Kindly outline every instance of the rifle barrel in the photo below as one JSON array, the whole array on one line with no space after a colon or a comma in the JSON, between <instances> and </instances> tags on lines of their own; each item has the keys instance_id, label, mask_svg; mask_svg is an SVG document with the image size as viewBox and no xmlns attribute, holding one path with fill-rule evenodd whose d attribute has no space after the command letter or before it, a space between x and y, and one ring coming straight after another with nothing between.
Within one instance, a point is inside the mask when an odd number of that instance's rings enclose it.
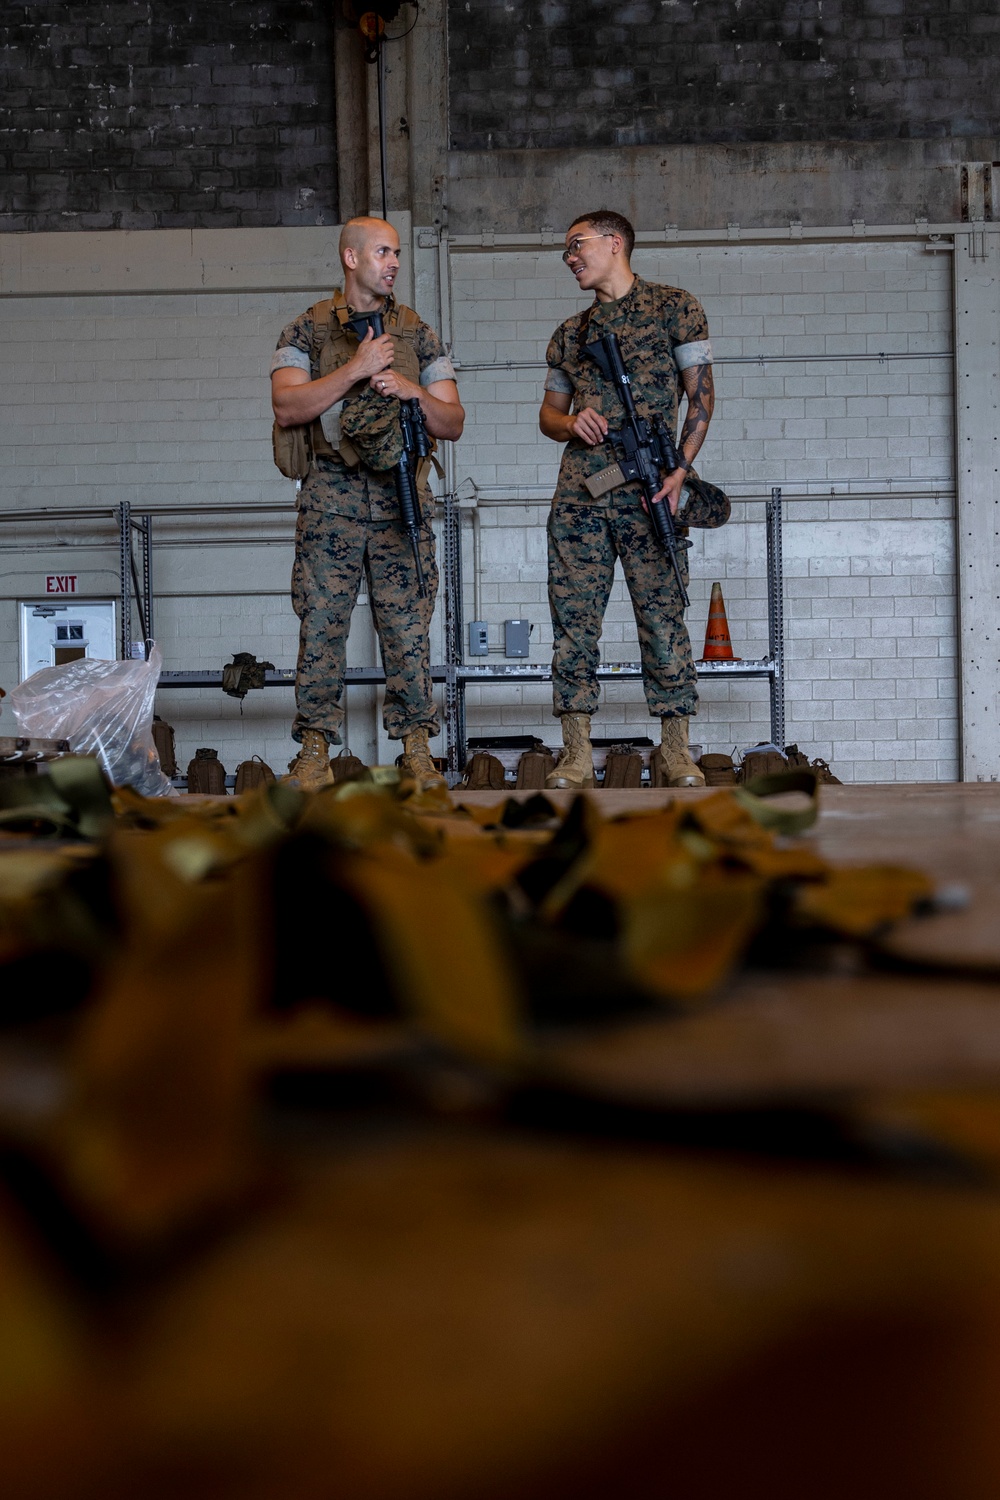
<instances>
[{"instance_id":1,"label":"rifle barrel","mask_svg":"<svg viewBox=\"0 0 1000 1500\"><path fill-rule=\"evenodd\" d=\"M419 533L422 518L413 456L421 457L419 435L423 422L423 415L416 398L400 402L400 416L403 440L403 450L394 474L402 524L410 542L414 560L419 596L425 599L427 592L419 552Z\"/></svg>"}]
</instances>

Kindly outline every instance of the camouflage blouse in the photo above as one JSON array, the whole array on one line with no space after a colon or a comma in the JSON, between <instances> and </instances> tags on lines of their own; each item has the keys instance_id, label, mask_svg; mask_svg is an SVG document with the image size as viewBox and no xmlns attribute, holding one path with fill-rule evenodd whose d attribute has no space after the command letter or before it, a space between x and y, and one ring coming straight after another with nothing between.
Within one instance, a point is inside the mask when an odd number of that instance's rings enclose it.
<instances>
[{"instance_id":1,"label":"camouflage blouse","mask_svg":"<svg viewBox=\"0 0 1000 1500\"><path fill-rule=\"evenodd\" d=\"M558 326L548 346L546 390L571 395L574 413L588 406L604 415L612 429L622 426L624 411L615 386L603 377L596 363L582 351L585 343L611 330L617 334L639 414L648 418L660 413L675 434L682 386L679 372L692 366L712 363L706 315L698 299L682 289L647 282L638 277L624 297L608 304L598 301ZM562 456L556 499L606 506L621 500L623 491L612 492L593 501L582 482L614 460L606 444L591 447L572 437Z\"/></svg>"},{"instance_id":2,"label":"camouflage blouse","mask_svg":"<svg viewBox=\"0 0 1000 1500\"><path fill-rule=\"evenodd\" d=\"M362 466L352 469L346 467L339 458L318 457L302 490L303 504L315 502L328 513L356 519L386 521L398 518L398 505L392 472L376 472ZM314 326L310 308L282 330L269 373L284 367L301 368L314 376L312 361ZM420 372L420 385L426 387L440 381L455 379L454 366L436 332L421 320L414 341ZM339 402L319 418L329 440L335 448L340 438L340 412L344 402ZM393 302L391 295L385 301L384 311L388 311Z\"/></svg>"}]
</instances>

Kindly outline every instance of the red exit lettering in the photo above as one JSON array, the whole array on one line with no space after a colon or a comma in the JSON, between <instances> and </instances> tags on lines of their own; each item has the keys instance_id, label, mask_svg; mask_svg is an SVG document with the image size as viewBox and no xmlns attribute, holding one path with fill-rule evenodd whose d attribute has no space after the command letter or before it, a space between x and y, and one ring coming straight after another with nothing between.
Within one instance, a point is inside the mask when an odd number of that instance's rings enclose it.
<instances>
[{"instance_id":1,"label":"red exit lettering","mask_svg":"<svg viewBox=\"0 0 1000 1500\"><path fill-rule=\"evenodd\" d=\"M78 575L46 575L46 595L56 594L69 595L76 594L77 588Z\"/></svg>"}]
</instances>

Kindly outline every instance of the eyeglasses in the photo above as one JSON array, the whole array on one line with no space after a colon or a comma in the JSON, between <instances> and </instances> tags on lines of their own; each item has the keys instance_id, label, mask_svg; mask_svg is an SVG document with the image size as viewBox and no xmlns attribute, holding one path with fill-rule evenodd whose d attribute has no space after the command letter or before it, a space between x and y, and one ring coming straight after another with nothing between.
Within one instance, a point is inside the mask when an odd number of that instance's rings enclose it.
<instances>
[{"instance_id":1,"label":"eyeglasses","mask_svg":"<svg viewBox=\"0 0 1000 1500\"><path fill-rule=\"evenodd\" d=\"M579 255L580 247L584 241L596 238L609 238L614 236L611 233L606 232L585 236L578 236L573 238L569 243L566 249L562 254L562 258L563 262L568 264L570 258L574 258Z\"/></svg>"}]
</instances>

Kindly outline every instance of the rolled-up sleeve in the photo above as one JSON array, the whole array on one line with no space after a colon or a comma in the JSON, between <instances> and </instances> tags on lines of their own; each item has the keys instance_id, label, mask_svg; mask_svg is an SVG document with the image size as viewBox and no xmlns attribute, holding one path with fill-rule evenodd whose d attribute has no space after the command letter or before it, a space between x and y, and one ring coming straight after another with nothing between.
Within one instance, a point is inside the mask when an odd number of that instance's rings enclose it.
<instances>
[{"instance_id":1,"label":"rolled-up sleeve","mask_svg":"<svg viewBox=\"0 0 1000 1500\"><path fill-rule=\"evenodd\" d=\"M312 368L309 354L293 346L286 346L277 349L272 358L270 369L272 375L278 370L284 368L300 368L309 372Z\"/></svg>"},{"instance_id":2,"label":"rolled-up sleeve","mask_svg":"<svg viewBox=\"0 0 1000 1500\"><path fill-rule=\"evenodd\" d=\"M712 363L712 354L707 317L699 300L689 293L681 292L668 322L668 330L673 346L673 356L679 370Z\"/></svg>"},{"instance_id":3,"label":"rolled-up sleeve","mask_svg":"<svg viewBox=\"0 0 1000 1500\"><path fill-rule=\"evenodd\" d=\"M420 371L420 386L426 387L439 381L456 381L456 372L452 360L444 353L435 358Z\"/></svg>"},{"instance_id":4,"label":"rolled-up sleeve","mask_svg":"<svg viewBox=\"0 0 1000 1500\"><path fill-rule=\"evenodd\" d=\"M427 324L421 320L418 325L415 342L420 373L419 382L422 388L444 381L456 381L456 373L454 364L437 333Z\"/></svg>"},{"instance_id":5,"label":"rolled-up sleeve","mask_svg":"<svg viewBox=\"0 0 1000 1500\"><path fill-rule=\"evenodd\" d=\"M544 384L544 389L551 392L571 395L574 390L573 382L563 369L555 367L549 367Z\"/></svg>"},{"instance_id":6,"label":"rolled-up sleeve","mask_svg":"<svg viewBox=\"0 0 1000 1500\"><path fill-rule=\"evenodd\" d=\"M711 364L713 359L710 339L705 338L677 345L674 349L674 358L679 370L701 365Z\"/></svg>"},{"instance_id":7,"label":"rolled-up sleeve","mask_svg":"<svg viewBox=\"0 0 1000 1500\"><path fill-rule=\"evenodd\" d=\"M547 374L544 384L545 391L572 396L575 388L571 377L563 367L564 353L564 343L562 337L562 325L560 325L549 342L546 353Z\"/></svg>"}]
</instances>

